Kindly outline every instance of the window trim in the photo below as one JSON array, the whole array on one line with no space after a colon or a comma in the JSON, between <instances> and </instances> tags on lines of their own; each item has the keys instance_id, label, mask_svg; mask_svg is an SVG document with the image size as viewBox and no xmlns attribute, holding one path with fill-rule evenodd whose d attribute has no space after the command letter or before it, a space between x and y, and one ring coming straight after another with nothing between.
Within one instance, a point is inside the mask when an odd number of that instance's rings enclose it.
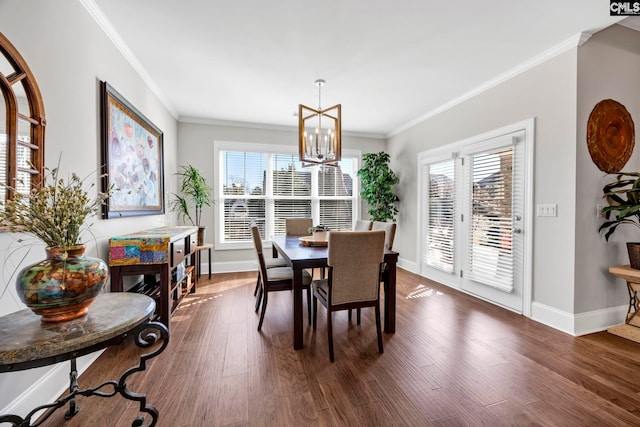
<instances>
[{"instance_id":1,"label":"window trim","mask_svg":"<svg viewBox=\"0 0 640 427\"><path fill-rule=\"evenodd\" d=\"M216 250L230 250L253 249L253 243L249 240L241 242L223 242L220 238L224 232L224 204L219 196L222 190L221 175L223 168L221 151L251 152L273 154L292 154L297 157L297 146L279 145L273 144L231 141L214 141L214 185L217 201L214 211L214 229ZM352 214L354 218L359 218L361 201L359 179L356 174L353 183L353 196L349 197L339 196L325 196L321 197L313 193L309 198L312 204L312 214L314 218L319 214L313 203L322 200L353 200ZM356 158L358 168L360 167L362 154L361 150L346 149L342 148L342 158ZM274 199L271 193L264 196L245 196L254 197L266 200L266 204L272 203ZM278 199L290 198L295 199L306 199L299 196L279 196ZM269 168L268 176L272 174ZM311 168L318 168L318 166L311 166ZM267 236L262 236L264 240Z\"/></svg>"}]
</instances>

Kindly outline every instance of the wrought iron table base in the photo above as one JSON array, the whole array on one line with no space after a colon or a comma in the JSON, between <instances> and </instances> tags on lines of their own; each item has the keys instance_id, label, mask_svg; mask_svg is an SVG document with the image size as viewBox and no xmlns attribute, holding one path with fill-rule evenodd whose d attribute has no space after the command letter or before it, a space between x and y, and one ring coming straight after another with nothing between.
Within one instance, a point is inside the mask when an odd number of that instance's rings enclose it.
<instances>
[{"instance_id":1,"label":"wrought iron table base","mask_svg":"<svg viewBox=\"0 0 640 427\"><path fill-rule=\"evenodd\" d=\"M71 364L70 375L70 393L53 403L42 405L34 409L24 418L12 414L0 415L0 423L9 423L16 427L35 427L41 425L58 409L69 403L69 408L64 417L69 419L78 413L79 409L76 404L76 396L87 396L111 397L119 393L126 399L139 402L141 412L149 414L152 421L144 427L152 427L156 425L158 418L158 411L154 406L146 404L146 394L133 392L127 388L126 380L131 374L146 370L146 361L160 354L168 346L169 336L167 328L160 322L148 322L140 325L133 332L136 345L141 348L148 348L154 345L158 340L162 339L162 344L152 352L141 355L139 364L129 369L120 377L119 381L111 380L92 388L80 389L77 380L76 357L87 353L80 354L76 352L72 353L70 360ZM144 416L137 416L132 423L133 427L143 427ZM41 410L47 410L35 423L31 424L31 418ZM117 339L121 342L130 334L126 333ZM108 387L112 386L112 390L101 390Z\"/></svg>"}]
</instances>

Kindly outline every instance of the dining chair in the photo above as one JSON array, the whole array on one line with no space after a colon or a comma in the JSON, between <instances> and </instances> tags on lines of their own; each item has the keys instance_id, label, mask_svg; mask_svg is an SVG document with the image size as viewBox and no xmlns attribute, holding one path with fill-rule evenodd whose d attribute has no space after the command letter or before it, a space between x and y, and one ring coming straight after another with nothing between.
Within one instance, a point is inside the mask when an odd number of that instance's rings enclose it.
<instances>
[{"instance_id":1,"label":"dining chair","mask_svg":"<svg viewBox=\"0 0 640 427\"><path fill-rule=\"evenodd\" d=\"M288 265L287 261L282 258L269 258L265 257L264 259L267 269L272 268L283 267L287 267ZM256 305L256 312L260 306L262 294L260 291L261 276L259 272L258 274L254 291L254 296L257 296ZM256 225L253 221L250 225L250 227ZM257 293L260 292L260 294Z\"/></svg>"},{"instance_id":2,"label":"dining chair","mask_svg":"<svg viewBox=\"0 0 640 427\"><path fill-rule=\"evenodd\" d=\"M292 236L293 235L300 236L304 236L312 234L309 230L313 225L313 218L285 218L285 223L286 235Z\"/></svg>"},{"instance_id":3,"label":"dining chair","mask_svg":"<svg viewBox=\"0 0 640 427\"><path fill-rule=\"evenodd\" d=\"M371 230L385 230L385 249L392 250L395 235L396 227L396 223L390 222L377 221L373 221L371 226ZM387 272L387 265L383 262L380 266L380 282L384 281L385 275ZM361 313L360 309L356 310L357 324L359 325L361 322ZM351 309L348 312L348 319L351 320L352 316Z\"/></svg>"},{"instance_id":4,"label":"dining chair","mask_svg":"<svg viewBox=\"0 0 640 427\"><path fill-rule=\"evenodd\" d=\"M313 225L313 218L285 218L285 223L286 235L291 236L305 236L313 234L309 230ZM322 267L320 270L321 277L324 278L324 270ZM315 269L311 269L311 276L313 277L315 273Z\"/></svg>"},{"instance_id":5,"label":"dining chair","mask_svg":"<svg viewBox=\"0 0 640 427\"><path fill-rule=\"evenodd\" d=\"M385 230L385 249L392 250L396 229L396 223L391 222L373 221L372 225L371 230L381 230L379 229Z\"/></svg>"},{"instance_id":6,"label":"dining chair","mask_svg":"<svg viewBox=\"0 0 640 427\"><path fill-rule=\"evenodd\" d=\"M251 228L253 240L259 265L259 272L261 279L260 293L262 302L262 306L259 323L257 329L260 332L262 326L268 301L268 296L269 292L288 290L292 290L293 286L293 270L289 267L281 267L267 268L263 252L262 239L258 227L254 225ZM311 276L307 271L302 271L302 280L303 288L307 290L308 321L311 323L311 294L310 285L312 280ZM256 312L258 309L258 305L256 305Z\"/></svg>"},{"instance_id":7,"label":"dining chair","mask_svg":"<svg viewBox=\"0 0 640 427\"><path fill-rule=\"evenodd\" d=\"M378 347L378 352L383 353L382 332L381 333L379 279L380 265L384 257L384 248L385 234L381 229L376 231L336 231L330 233L328 243L328 279L313 280L311 285L313 292L313 329L316 330L317 318L317 303L318 299L327 309L327 325L330 361L334 361L332 314L335 311L375 307L375 313Z\"/></svg>"},{"instance_id":8,"label":"dining chair","mask_svg":"<svg viewBox=\"0 0 640 427\"><path fill-rule=\"evenodd\" d=\"M353 227L353 231L367 231L371 230L372 224L372 222L367 220L356 220L356 221Z\"/></svg>"}]
</instances>

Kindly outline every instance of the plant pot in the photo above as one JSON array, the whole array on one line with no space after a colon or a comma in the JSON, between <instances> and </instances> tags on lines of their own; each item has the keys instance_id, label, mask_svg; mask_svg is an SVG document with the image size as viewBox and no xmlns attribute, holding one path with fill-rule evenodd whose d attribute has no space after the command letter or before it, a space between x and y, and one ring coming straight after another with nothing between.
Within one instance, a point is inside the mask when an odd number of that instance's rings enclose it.
<instances>
[{"instance_id":1,"label":"plant pot","mask_svg":"<svg viewBox=\"0 0 640 427\"><path fill-rule=\"evenodd\" d=\"M46 248L47 259L26 267L19 272L16 281L16 288L19 298L36 314L42 316L42 322L61 322L81 317L87 314L89 306L95 298L103 289L108 277L108 268L105 262L101 259L84 256L85 248L84 244L68 248L54 247Z\"/></svg>"},{"instance_id":2,"label":"plant pot","mask_svg":"<svg viewBox=\"0 0 640 427\"><path fill-rule=\"evenodd\" d=\"M203 245L205 241L206 231L207 227L205 226L200 226L198 227L197 240L197 244L198 246L202 246Z\"/></svg>"},{"instance_id":3,"label":"plant pot","mask_svg":"<svg viewBox=\"0 0 640 427\"><path fill-rule=\"evenodd\" d=\"M631 268L640 270L640 242L627 242L626 244Z\"/></svg>"}]
</instances>

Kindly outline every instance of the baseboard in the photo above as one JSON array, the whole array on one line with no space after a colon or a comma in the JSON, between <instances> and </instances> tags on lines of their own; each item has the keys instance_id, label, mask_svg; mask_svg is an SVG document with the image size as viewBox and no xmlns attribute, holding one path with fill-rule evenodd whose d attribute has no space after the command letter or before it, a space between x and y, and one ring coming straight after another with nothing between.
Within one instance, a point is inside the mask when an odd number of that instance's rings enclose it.
<instances>
[{"instance_id":1,"label":"baseboard","mask_svg":"<svg viewBox=\"0 0 640 427\"><path fill-rule=\"evenodd\" d=\"M18 396L4 408L0 410L0 414L11 414L24 417L36 407L45 404L54 402L60 396L67 393L69 389L69 376L70 362L61 362L45 371L31 386ZM79 376L105 351L102 350L77 359L77 370ZM13 374L23 375L30 371L22 372L18 371ZM60 408L61 411L66 411L68 408ZM38 418L34 417L32 423Z\"/></svg>"},{"instance_id":2,"label":"baseboard","mask_svg":"<svg viewBox=\"0 0 640 427\"><path fill-rule=\"evenodd\" d=\"M417 274L418 274L418 267L417 263L408 260L401 257L398 258L397 266L402 268L412 273Z\"/></svg>"},{"instance_id":3,"label":"baseboard","mask_svg":"<svg viewBox=\"0 0 640 427\"><path fill-rule=\"evenodd\" d=\"M536 302L532 302L531 313L531 319L571 335L574 335L574 315L570 313Z\"/></svg>"},{"instance_id":4,"label":"baseboard","mask_svg":"<svg viewBox=\"0 0 640 427\"><path fill-rule=\"evenodd\" d=\"M575 335L578 336L606 330L610 327L624 323L628 307L629 306L624 305L622 306L614 307L592 311L575 315Z\"/></svg>"},{"instance_id":5,"label":"baseboard","mask_svg":"<svg viewBox=\"0 0 640 427\"><path fill-rule=\"evenodd\" d=\"M532 302L532 319L551 327L575 336L579 336L606 330L612 326L624 323L625 316L627 311L627 306L621 306L596 310L588 312L576 314L568 313L540 303Z\"/></svg>"},{"instance_id":6,"label":"baseboard","mask_svg":"<svg viewBox=\"0 0 640 427\"><path fill-rule=\"evenodd\" d=\"M230 273L234 272L257 271L258 269L257 261L230 261L228 262L216 262L212 263L212 273ZM410 272L417 274L417 264L414 262L399 258L397 266L402 268ZM201 272L204 276L208 271L208 264L204 262L201 266Z\"/></svg>"},{"instance_id":7,"label":"baseboard","mask_svg":"<svg viewBox=\"0 0 640 427\"><path fill-rule=\"evenodd\" d=\"M238 272L253 271L257 271L258 269L257 261L231 261L227 262L214 262L212 265L212 273L227 273ZM208 271L208 264L202 266L201 272L205 275Z\"/></svg>"}]
</instances>

